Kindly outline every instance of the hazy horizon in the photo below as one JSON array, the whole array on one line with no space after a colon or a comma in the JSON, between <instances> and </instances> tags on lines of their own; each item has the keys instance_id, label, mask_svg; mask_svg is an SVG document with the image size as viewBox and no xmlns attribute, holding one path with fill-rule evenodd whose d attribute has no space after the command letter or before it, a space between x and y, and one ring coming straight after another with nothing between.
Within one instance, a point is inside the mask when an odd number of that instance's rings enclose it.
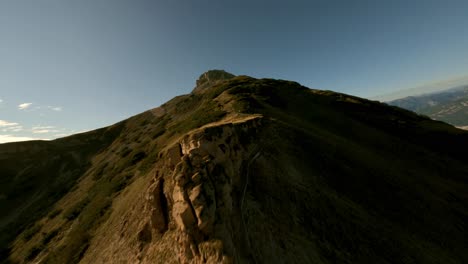
<instances>
[{"instance_id":1,"label":"hazy horizon","mask_svg":"<svg viewBox=\"0 0 468 264\"><path fill-rule=\"evenodd\" d=\"M440 92L454 88L460 87L468 85L468 75L464 76L459 76L444 80L437 80L421 84L417 86L399 90L391 92L392 93L382 94L368 98L372 100L377 100L385 102L410 96L416 96L420 95Z\"/></svg>"}]
</instances>

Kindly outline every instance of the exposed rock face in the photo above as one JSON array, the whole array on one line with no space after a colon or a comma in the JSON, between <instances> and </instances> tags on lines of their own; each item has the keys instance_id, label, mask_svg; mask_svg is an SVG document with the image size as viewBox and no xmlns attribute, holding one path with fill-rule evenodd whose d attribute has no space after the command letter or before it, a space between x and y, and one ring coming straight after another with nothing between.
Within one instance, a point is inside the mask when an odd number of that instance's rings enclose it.
<instances>
[{"instance_id":1,"label":"exposed rock face","mask_svg":"<svg viewBox=\"0 0 468 264\"><path fill-rule=\"evenodd\" d=\"M196 82L196 86L192 93L196 93L204 91L203 90L219 81L227 80L232 78L236 76L223 70L211 70L206 72L201 75L200 76Z\"/></svg>"},{"instance_id":2,"label":"exposed rock face","mask_svg":"<svg viewBox=\"0 0 468 264\"><path fill-rule=\"evenodd\" d=\"M150 192L148 196L149 207L151 212L151 223L153 228L159 233L163 233L167 230L168 226L167 204L167 200L164 194L164 179L160 178L150 187Z\"/></svg>"},{"instance_id":3,"label":"exposed rock face","mask_svg":"<svg viewBox=\"0 0 468 264\"><path fill-rule=\"evenodd\" d=\"M185 136L173 147L168 149L164 157L166 165L156 175L155 183L149 188L148 203L152 214L151 221L154 232L159 233L165 229L164 213L161 205L166 198L156 198L161 196L161 182L167 182L169 186L165 188L164 195L169 202L170 219L173 223L173 230L177 235L177 240L179 244L178 259L181 263L227 263L240 262L236 258L234 245L239 243L233 235L234 228L239 228L238 212L234 212L233 208L238 208L241 201L239 194L246 182L245 175L241 173L250 158L259 153L258 145L251 144L256 135L258 127L263 118L257 117L238 123L230 123L206 128ZM242 139L242 135L250 135Z\"/></svg>"}]
</instances>

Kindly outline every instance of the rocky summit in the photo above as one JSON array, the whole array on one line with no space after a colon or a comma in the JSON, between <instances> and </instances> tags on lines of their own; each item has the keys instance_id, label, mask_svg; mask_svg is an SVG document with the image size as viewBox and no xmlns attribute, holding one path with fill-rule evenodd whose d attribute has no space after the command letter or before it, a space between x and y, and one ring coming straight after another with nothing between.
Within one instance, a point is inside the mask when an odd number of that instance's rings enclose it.
<instances>
[{"instance_id":1,"label":"rocky summit","mask_svg":"<svg viewBox=\"0 0 468 264\"><path fill-rule=\"evenodd\" d=\"M204 89L213 85L217 82L218 82L230 79L236 76L223 70L211 70L204 73L198 78L196 82L196 86L193 91L194 93L203 91Z\"/></svg>"},{"instance_id":2,"label":"rocky summit","mask_svg":"<svg viewBox=\"0 0 468 264\"><path fill-rule=\"evenodd\" d=\"M202 74L193 93L179 96L160 106L108 127L51 141L37 141L0 144L0 245L1 263L468 263L468 155L468 132L397 107L334 92L309 89L295 82L239 76L216 70Z\"/></svg>"}]
</instances>

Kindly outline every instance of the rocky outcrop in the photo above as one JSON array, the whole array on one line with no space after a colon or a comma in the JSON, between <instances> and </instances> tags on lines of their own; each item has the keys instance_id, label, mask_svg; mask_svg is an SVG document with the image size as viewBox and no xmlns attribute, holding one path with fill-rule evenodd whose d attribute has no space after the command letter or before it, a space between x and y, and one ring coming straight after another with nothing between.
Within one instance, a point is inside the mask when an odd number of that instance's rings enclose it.
<instances>
[{"instance_id":1,"label":"rocky outcrop","mask_svg":"<svg viewBox=\"0 0 468 264\"><path fill-rule=\"evenodd\" d=\"M233 232L239 232L241 220L237 211L242 199L242 191L246 183L243 167L249 162L249 158L259 155L259 146L255 140L260 125L263 121L261 117L255 117L239 123L226 123L201 129L187 135L166 151L163 157L165 165L155 173L154 183L149 187L147 202L149 207L151 227L155 235L165 233L170 222L170 232L176 232L178 247L178 260L182 263L227 263L238 262L234 245L239 244L241 236L233 236Z\"/></svg>"},{"instance_id":2,"label":"rocky outcrop","mask_svg":"<svg viewBox=\"0 0 468 264\"><path fill-rule=\"evenodd\" d=\"M196 87L194 88L193 93L198 93L203 91L217 82L227 80L235 77L236 76L223 70L211 70L206 72L201 75L200 76L196 82Z\"/></svg>"},{"instance_id":3,"label":"rocky outcrop","mask_svg":"<svg viewBox=\"0 0 468 264\"><path fill-rule=\"evenodd\" d=\"M148 198L149 203L151 212L151 225L157 232L162 234L167 230L168 226L167 204L167 200L164 194L164 179L158 179L153 185L150 189L152 190Z\"/></svg>"}]
</instances>

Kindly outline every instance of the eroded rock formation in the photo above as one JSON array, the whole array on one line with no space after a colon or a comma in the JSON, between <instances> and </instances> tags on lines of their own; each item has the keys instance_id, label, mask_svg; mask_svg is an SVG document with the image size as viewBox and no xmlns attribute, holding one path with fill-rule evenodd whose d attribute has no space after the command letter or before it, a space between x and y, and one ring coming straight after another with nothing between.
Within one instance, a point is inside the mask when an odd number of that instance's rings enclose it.
<instances>
[{"instance_id":1,"label":"eroded rock formation","mask_svg":"<svg viewBox=\"0 0 468 264\"><path fill-rule=\"evenodd\" d=\"M168 221L173 223L171 232L177 232L179 247L179 254L178 259L183 263L233 263L236 257L236 250L234 246L238 242L232 233L240 224L237 212L232 211L240 204L242 199L241 195L246 182L243 166L248 163L249 159L259 153L259 145L254 142L259 124L263 121L260 116L237 123L229 123L203 128L187 135L174 145L168 149L162 157L165 166L157 171L153 182L148 192L148 203L151 214L151 226L155 235L163 233L167 230Z\"/></svg>"}]
</instances>

